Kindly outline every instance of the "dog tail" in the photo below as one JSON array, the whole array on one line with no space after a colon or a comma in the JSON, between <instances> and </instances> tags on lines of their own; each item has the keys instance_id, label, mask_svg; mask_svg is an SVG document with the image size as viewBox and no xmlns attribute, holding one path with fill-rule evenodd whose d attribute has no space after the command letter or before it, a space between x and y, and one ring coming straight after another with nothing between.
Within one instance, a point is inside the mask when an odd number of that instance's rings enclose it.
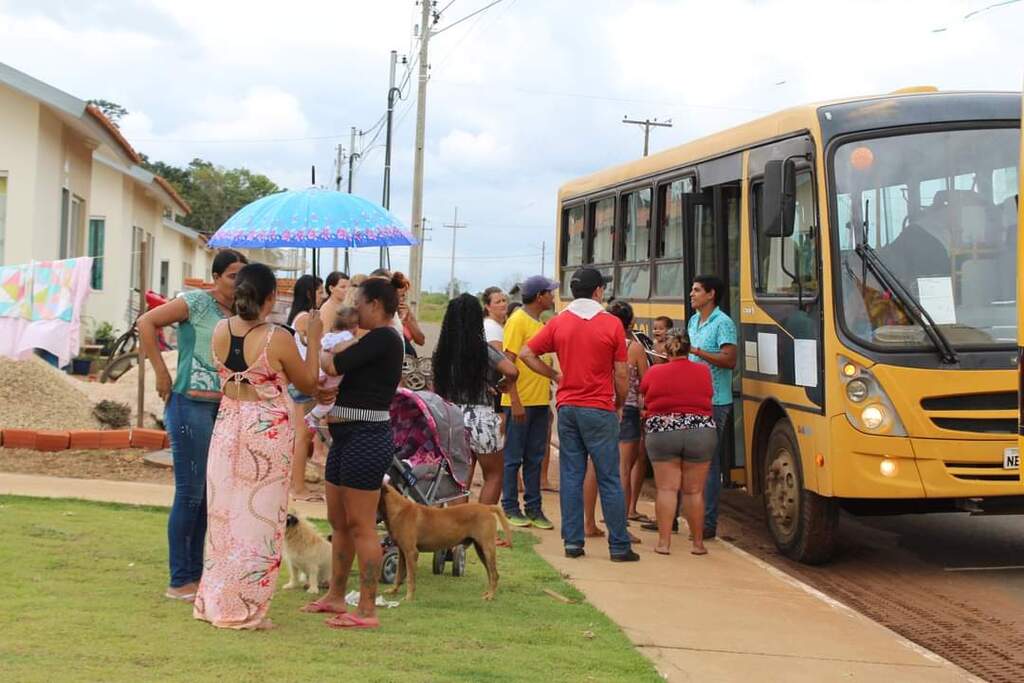
<instances>
[{"instance_id":1,"label":"dog tail","mask_svg":"<svg viewBox=\"0 0 1024 683\"><path fill-rule=\"evenodd\" d=\"M492 505L490 508L494 514L495 514L503 529L506 540L510 549L512 546L512 531L508 519L501 506L497 505Z\"/></svg>"}]
</instances>

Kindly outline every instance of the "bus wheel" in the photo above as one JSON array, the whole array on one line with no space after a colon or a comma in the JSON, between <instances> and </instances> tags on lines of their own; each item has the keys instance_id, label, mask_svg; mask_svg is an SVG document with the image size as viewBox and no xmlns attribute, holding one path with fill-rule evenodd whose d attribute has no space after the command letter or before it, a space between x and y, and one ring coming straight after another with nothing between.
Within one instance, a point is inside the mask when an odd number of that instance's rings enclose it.
<instances>
[{"instance_id":1,"label":"bus wheel","mask_svg":"<svg viewBox=\"0 0 1024 683\"><path fill-rule=\"evenodd\" d=\"M807 490L804 484L798 446L791 424L781 419L774 427L769 437L764 466L764 504L767 523L777 546L782 553L791 559L809 564L817 564L829 560L834 549L838 519L838 507L835 501Z\"/></svg>"}]
</instances>

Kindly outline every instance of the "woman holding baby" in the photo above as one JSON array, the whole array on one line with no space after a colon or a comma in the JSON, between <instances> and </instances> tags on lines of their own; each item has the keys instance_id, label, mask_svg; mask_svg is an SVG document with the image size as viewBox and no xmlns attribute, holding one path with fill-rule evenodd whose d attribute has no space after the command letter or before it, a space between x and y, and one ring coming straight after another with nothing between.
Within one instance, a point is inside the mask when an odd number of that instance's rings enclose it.
<instances>
[{"instance_id":1,"label":"woman holding baby","mask_svg":"<svg viewBox=\"0 0 1024 683\"><path fill-rule=\"evenodd\" d=\"M332 445L328 455L325 474L329 523L332 528L333 563L330 589L324 597L305 606L302 611L333 614L326 622L332 628L376 628L380 626L376 614L377 583L381 568L381 551L376 529L377 508L384 475L392 461L395 449L390 421L390 407L401 377L404 341L392 326L399 304L399 292L405 277L397 273L391 277L370 277L359 286L354 299L359 328L367 332L359 340L341 343L322 355L322 368L327 375L342 376L336 401L328 416ZM345 602L349 573L357 556L360 570L360 597L356 611L348 613Z\"/></svg>"}]
</instances>

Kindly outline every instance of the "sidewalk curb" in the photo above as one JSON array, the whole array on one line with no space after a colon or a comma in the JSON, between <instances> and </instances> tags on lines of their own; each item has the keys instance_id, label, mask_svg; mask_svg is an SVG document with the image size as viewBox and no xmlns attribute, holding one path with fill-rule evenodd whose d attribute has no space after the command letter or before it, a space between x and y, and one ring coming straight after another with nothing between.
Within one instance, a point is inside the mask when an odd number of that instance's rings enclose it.
<instances>
[{"instance_id":1,"label":"sidewalk curb","mask_svg":"<svg viewBox=\"0 0 1024 683\"><path fill-rule=\"evenodd\" d=\"M829 596L803 581L741 549L728 541L718 538L718 542L732 552L744 558L784 582L797 588L851 618L869 623L886 632L901 645L936 663L952 669L966 681L973 683L987 683L984 679L980 678L934 652L908 639L897 632L847 605Z\"/></svg>"}]
</instances>

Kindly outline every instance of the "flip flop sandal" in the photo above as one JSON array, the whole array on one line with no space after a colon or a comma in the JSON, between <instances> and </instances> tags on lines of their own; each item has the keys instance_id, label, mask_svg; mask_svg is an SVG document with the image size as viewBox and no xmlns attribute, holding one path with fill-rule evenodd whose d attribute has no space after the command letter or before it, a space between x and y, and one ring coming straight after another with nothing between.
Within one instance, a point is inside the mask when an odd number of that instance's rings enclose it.
<instances>
[{"instance_id":1,"label":"flip flop sandal","mask_svg":"<svg viewBox=\"0 0 1024 683\"><path fill-rule=\"evenodd\" d=\"M354 614L345 612L325 621L325 624L332 629L376 629L380 627L379 619L375 617L367 618L363 618L359 617Z\"/></svg>"},{"instance_id":2,"label":"flip flop sandal","mask_svg":"<svg viewBox=\"0 0 1024 683\"><path fill-rule=\"evenodd\" d=\"M496 547L510 548L513 546L509 540L502 538L498 538L495 542Z\"/></svg>"},{"instance_id":3,"label":"flip flop sandal","mask_svg":"<svg viewBox=\"0 0 1024 683\"><path fill-rule=\"evenodd\" d=\"M653 551L658 554L667 556L671 554L669 550L667 550L656 547Z\"/></svg>"},{"instance_id":4,"label":"flip flop sandal","mask_svg":"<svg viewBox=\"0 0 1024 683\"><path fill-rule=\"evenodd\" d=\"M166 591L164 595L166 598L177 601L188 602L193 602L196 596L196 592L189 593L183 594L177 594Z\"/></svg>"},{"instance_id":5,"label":"flip flop sandal","mask_svg":"<svg viewBox=\"0 0 1024 683\"><path fill-rule=\"evenodd\" d=\"M643 513L639 513L628 517L628 521L634 521L644 523L649 523L653 521L650 517Z\"/></svg>"},{"instance_id":6,"label":"flip flop sandal","mask_svg":"<svg viewBox=\"0 0 1024 683\"><path fill-rule=\"evenodd\" d=\"M345 614L347 613L347 609L343 607L339 610L339 609L319 600L317 600L306 605L300 608L301 612L313 614L323 613L339 615Z\"/></svg>"},{"instance_id":7,"label":"flip flop sandal","mask_svg":"<svg viewBox=\"0 0 1024 683\"><path fill-rule=\"evenodd\" d=\"M325 502L326 500L325 495L316 493L312 493L304 496L293 497L294 500L304 502L314 503Z\"/></svg>"}]
</instances>

